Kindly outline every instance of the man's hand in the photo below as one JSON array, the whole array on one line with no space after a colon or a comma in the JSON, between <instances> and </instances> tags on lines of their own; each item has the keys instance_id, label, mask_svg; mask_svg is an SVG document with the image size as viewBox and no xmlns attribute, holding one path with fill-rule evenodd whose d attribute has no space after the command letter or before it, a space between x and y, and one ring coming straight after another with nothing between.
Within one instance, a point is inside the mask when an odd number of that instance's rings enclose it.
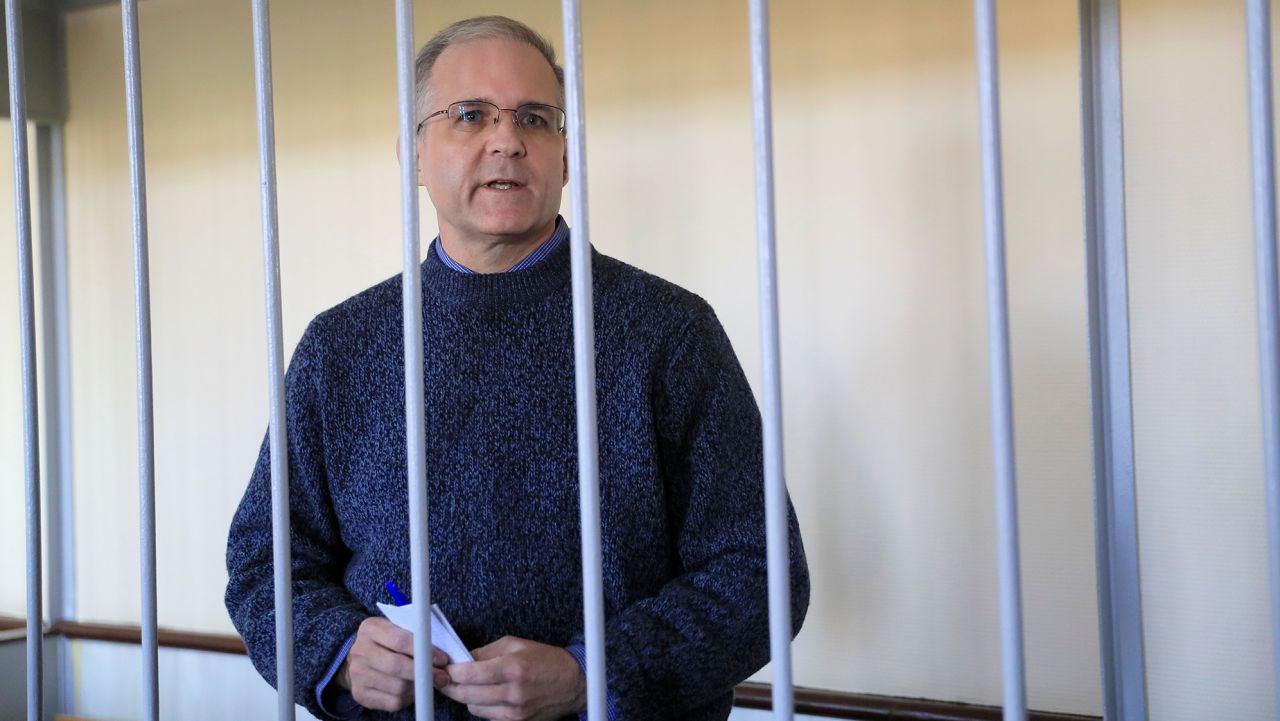
<instances>
[{"instance_id":1,"label":"man's hand","mask_svg":"<svg viewBox=\"0 0 1280 721\"><path fill-rule=\"evenodd\" d=\"M447 670L452 683L440 688L443 695L466 705L470 713L481 718L497 721L547 721L578 713L585 708L585 681L578 662L564 649L509 636L471 652L476 662L448 665Z\"/></svg>"},{"instance_id":2,"label":"man's hand","mask_svg":"<svg viewBox=\"0 0 1280 721\"><path fill-rule=\"evenodd\" d=\"M370 617L361 623L354 642L336 677L337 683L351 692L355 701L365 708L393 712L409 706L414 700L414 684L413 635L382 617ZM449 683L449 675L443 670L448 661L445 653L433 647L432 663L433 685L439 689Z\"/></svg>"}]
</instances>

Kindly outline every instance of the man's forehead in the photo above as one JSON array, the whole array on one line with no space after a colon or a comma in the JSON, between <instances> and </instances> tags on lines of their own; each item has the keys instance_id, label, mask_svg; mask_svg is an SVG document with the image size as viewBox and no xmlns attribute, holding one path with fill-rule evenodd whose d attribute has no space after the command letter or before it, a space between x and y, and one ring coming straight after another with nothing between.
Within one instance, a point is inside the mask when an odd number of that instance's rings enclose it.
<instances>
[{"instance_id":1,"label":"man's forehead","mask_svg":"<svg viewBox=\"0 0 1280 721\"><path fill-rule=\"evenodd\" d=\"M503 102L526 103L530 102L553 103L559 92L559 86L550 64L537 49L526 43L508 39L478 39L461 42L450 46L441 54L432 72L431 82L435 90L456 94L458 99L481 100L497 104Z\"/></svg>"}]
</instances>

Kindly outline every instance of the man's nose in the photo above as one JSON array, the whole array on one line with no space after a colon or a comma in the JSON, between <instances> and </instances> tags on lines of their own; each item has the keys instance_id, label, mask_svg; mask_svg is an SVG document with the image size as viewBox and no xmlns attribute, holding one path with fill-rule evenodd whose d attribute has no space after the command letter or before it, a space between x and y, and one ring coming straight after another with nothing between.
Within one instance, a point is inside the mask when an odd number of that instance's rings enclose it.
<instances>
[{"instance_id":1,"label":"man's nose","mask_svg":"<svg viewBox=\"0 0 1280 721\"><path fill-rule=\"evenodd\" d=\"M509 119L504 117L505 111L498 113L495 125L486 131L488 136L487 141L490 152L510 156L522 156L525 152L524 139L516 124L514 110Z\"/></svg>"}]
</instances>

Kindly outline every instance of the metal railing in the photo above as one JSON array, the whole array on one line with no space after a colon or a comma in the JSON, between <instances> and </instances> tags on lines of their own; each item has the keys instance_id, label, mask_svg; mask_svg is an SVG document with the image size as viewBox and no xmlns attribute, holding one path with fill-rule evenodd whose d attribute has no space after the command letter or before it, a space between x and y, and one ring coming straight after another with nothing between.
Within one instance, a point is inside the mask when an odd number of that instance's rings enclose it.
<instances>
[{"instance_id":1,"label":"metal railing","mask_svg":"<svg viewBox=\"0 0 1280 721\"><path fill-rule=\"evenodd\" d=\"M1084 184L1096 499L1098 595L1106 717L1118 721L1143 721L1146 714L1134 480L1124 222L1123 157L1119 40L1119 0L1080 0ZM1026 704L1001 164L995 1L974 0L982 158L993 444L998 535L1004 707L1005 721L1024 721ZM754 147L758 274L763 362L763 445L774 715L789 720L794 708L786 489L784 476L768 15L767 0L748 0ZM562 0L573 231L571 253L588 715L605 719L606 681L590 236L587 189L581 19L578 0ZM402 209L405 378L412 588L423 631L414 638L417 719L432 717L422 305L419 257L413 18L412 1L396 0L396 37ZM293 719L293 650L287 463L270 31L267 0L252 0L268 351L274 576L280 720ZM1274 627L1280 629L1280 330L1280 292L1277 281L1274 155L1268 1L1246 0L1261 371ZM155 545L155 495L145 163L136 0L122 0L122 14L134 246L144 707L147 721L159 718ZM40 500L30 202L20 2L5 0L17 226L26 495L28 720L42 719Z\"/></svg>"}]
</instances>

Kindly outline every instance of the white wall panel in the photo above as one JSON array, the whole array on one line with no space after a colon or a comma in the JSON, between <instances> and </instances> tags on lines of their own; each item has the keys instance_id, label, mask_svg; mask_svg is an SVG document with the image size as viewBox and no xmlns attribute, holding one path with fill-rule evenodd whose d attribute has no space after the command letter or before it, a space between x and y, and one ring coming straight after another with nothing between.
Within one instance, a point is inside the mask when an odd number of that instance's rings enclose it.
<instances>
[{"instance_id":1,"label":"white wall panel","mask_svg":"<svg viewBox=\"0 0 1280 721\"><path fill-rule=\"evenodd\" d=\"M160 650L158 667L161 679L160 716L168 721L207 721L211 719L266 719L275 717L276 691L262 679L245 656L167 648ZM134 719L142 717L140 655L138 646L92 641L76 641L70 646L77 680L74 712L80 716L103 719ZM296 718L302 721L316 721L303 707L295 707Z\"/></svg>"},{"instance_id":2,"label":"white wall panel","mask_svg":"<svg viewBox=\"0 0 1280 721\"><path fill-rule=\"evenodd\" d=\"M1243 5L1235 3L1131 0L1124 9L1128 171L1136 464L1150 711L1153 720L1188 721L1213 717L1274 718L1264 502L1249 167Z\"/></svg>"}]
</instances>

